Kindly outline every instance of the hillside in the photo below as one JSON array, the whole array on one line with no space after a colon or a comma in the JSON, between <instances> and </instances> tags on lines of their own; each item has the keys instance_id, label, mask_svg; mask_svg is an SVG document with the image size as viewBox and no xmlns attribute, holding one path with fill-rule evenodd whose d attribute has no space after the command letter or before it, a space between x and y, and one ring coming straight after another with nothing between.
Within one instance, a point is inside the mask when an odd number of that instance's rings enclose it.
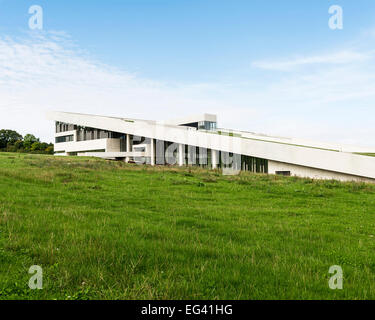
<instances>
[{"instance_id":1,"label":"hillside","mask_svg":"<svg viewBox=\"0 0 375 320\"><path fill-rule=\"evenodd\" d=\"M375 186L366 184L325 181L243 173L239 176L222 176L219 172L196 169L140 166L88 158L56 158L52 156L0 153L0 299L275 299L375 299ZM333 265L340 265L344 271L344 290L334 290L328 288L329 268ZM40 265L43 269L43 290L30 290L28 269L31 265Z\"/></svg>"}]
</instances>

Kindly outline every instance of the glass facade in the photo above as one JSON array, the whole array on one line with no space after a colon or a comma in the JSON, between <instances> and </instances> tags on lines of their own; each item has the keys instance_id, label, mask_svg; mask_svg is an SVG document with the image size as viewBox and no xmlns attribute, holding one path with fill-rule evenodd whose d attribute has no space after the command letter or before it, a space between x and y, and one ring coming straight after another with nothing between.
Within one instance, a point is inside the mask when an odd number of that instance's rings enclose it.
<instances>
[{"instance_id":1,"label":"glass facade","mask_svg":"<svg viewBox=\"0 0 375 320\"><path fill-rule=\"evenodd\" d=\"M206 121L201 121L199 122L198 123L198 130L210 130L212 131L217 129L217 124L216 122Z\"/></svg>"},{"instance_id":2,"label":"glass facade","mask_svg":"<svg viewBox=\"0 0 375 320\"><path fill-rule=\"evenodd\" d=\"M55 132L58 133L69 131L72 131L77 129L77 126L72 124L69 124L61 122L55 122Z\"/></svg>"},{"instance_id":3,"label":"glass facade","mask_svg":"<svg viewBox=\"0 0 375 320\"><path fill-rule=\"evenodd\" d=\"M219 161L218 168L231 168L237 170L248 171L256 173L268 173L268 160L249 156L236 154L225 152L219 151Z\"/></svg>"},{"instance_id":4,"label":"glass facade","mask_svg":"<svg viewBox=\"0 0 375 320\"><path fill-rule=\"evenodd\" d=\"M87 127L79 126L71 124L60 122L56 122L55 125L56 129L56 133L66 132L76 130L77 134L77 141L86 141L91 140L112 138L117 139L121 139L120 147L121 151L126 152L126 134L125 134L98 129ZM66 142L70 142L74 139L73 135L69 135L62 137L56 137L56 143Z\"/></svg>"},{"instance_id":5,"label":"glass facade","mask_svg":"<svg viewBox=\"0 0 375 320\"><path fill-rule=\"evenodd\" d=\"M87 127L82 127L78 126L77 129L77 141L84 141L102 139L112 138L117 139L123 138L124 139L125 134L98 129L91 128Z\"/></svg>"},{"instance_id":6,"label":"glass facade","mask_svg":"<svg viewBox=\"0 0 375 320\"><path fill-rule=\"evenodd\" d=\"M242 155L241 158L241 170L254 172L259 173L268 173L268 160L264 159L247 156Z\"/></svg>"},{"instance_id":7,"label":"glass facade","mask_svg":"<svg viewBox=\"0 0 375 320\"><path fill-rule=\"evenodd\" d=\"M220 151L218 153L217 168L231 168L237 170L249 171L259 173L268 173L268 161L264 159ZM64 123L60 122L56 122L56 133L65 132L76 130L77 136L77 141L85 141L99 139L108 139L106 138L120 139L120 152L127 152L126 141L126 134L104 130ZM155 163L159 165L176 165L178 161L179 144L173 142L160 140L155 140ZM209 168L213 166L212 161L212 150L210 149L187 145L185 145L183 150L184 154L183 157L184 165L195 165ZM186 124L183 126L192 126L198 129L209 130L216 130L216 122L203 121L190 124ZM133 151L145 151L144 149L138 150L135 146L144 144L149 145L152 139L139 136L133 136L131 145L135 147ZM70 142L74 141L74 135L65 135L67 136L56 137L56 143ZM134 158L135 162L146 163L150 163L150 157L138 157ZM279 172L277 173L287 175L287 172Z\"/></svg>"},{"instance_id":8,"label":"glass facade","mask_svg":"<svg viewBox=\"0 0 375 320\"><path fill-rule=\"evenodd\" d=\"M74 136L72 135L68 135L66 136L56 137L55 139L55 143L59 143L70 142L74 141Z\"/></svg>"},{"instance_id":9,"label":"glass facade","mask_svg":"<svg viewBox=\"0 0 375 320\"><path fill-rule=\"evenodd\" d=\"M194 127L195 128L199 130L212 130L212 131L217 129L217 124L216 122L206 121L199 121L201 122L196 122L192 123L182 124L182 126Z\"/></svg>"}]
</instances>

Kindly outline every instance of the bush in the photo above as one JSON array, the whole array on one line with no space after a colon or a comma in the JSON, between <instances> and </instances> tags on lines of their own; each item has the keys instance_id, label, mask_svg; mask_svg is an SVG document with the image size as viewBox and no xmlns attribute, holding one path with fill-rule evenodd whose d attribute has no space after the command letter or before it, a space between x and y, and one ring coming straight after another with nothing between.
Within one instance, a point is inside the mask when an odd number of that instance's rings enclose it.
<instances>
[{"instance_id":1,"label":"bush","mask_svg":"<svg viewBox=\"0 0 375 320\"><path fill-rule=\"evenodd\" d=\"M49 145L51 146L48 146L45 150L46 153L50 154L54 154L54 149L53 145Z\"/></svg>"},{"instance_id":2,"label":"bush","mask_svg":"<svg viewBox=\"0 0 375 320\"><path fill-rule=\"evenodd\" d=\"M0 151L13 152L29 152L33 153L54 154L54 148L53 144L49 144L44 142L40 142L40 139L31 134L28 134L23 137L15 131L11 130L0 130Z\"/></svg>"},{"instance_id":3,"label":"bush","mask_svg":"<svg viewBox=\"0 0 375 320\"><path fill-rule=\"evenodd\" d=\"M30 150L33 151L38 151L42 150L41 147L41 143L37 142L34 142L31 146Z\"/></svg>"}]
</instances>

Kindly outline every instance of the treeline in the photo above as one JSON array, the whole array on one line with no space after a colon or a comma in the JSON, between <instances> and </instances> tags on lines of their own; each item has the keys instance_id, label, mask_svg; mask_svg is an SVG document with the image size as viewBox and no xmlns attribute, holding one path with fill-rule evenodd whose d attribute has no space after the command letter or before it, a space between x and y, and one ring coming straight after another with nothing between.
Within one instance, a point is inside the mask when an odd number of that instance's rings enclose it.
<instances>
[{"instance_id":1,"label":"treeline","mask_svg":"<svg viewBox=\"0 0 375 320\"><path fill-rule=\"evenodd\" d=\"M54 149L53 144L49 143L41 142L40 139L31 134L27 134L23 137L22 135L17 132L12 130L2 129L0 132L0 151L11 152L41 153L44 154L54 154Z\"/></svg>"}]
</instances>

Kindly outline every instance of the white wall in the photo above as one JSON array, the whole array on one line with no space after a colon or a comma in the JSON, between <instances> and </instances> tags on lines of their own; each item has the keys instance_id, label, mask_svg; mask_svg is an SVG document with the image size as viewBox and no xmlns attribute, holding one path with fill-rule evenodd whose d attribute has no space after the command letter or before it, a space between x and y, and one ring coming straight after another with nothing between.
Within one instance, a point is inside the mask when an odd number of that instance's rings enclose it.
<instances>
[{"instance_id":1,"label":"white wall","mask_svg":"<svg viewBox=\"0 0 375 320\"><path fill-rule=\"evenodd\" d=\"M106 139L107 141L106 148L106 152L120 152L120 143L121 143L120 139Z\"/></svg>"},{"instance_id":2,"label":"white wall","mask_svg":"<svg viewBox=\"0 0 375 320\"><path fill-rule=\"evenodd\" d=\"M77 134L76 130L71 130L73 131L68 131L57 133L55 133L55 137L57 137L68 136L73 135L74 139L73 137L73 141L76 141L77 139Z\"/></svg>"},{"instance_id":3,"label":"white wall","mask_svg":"<svg viewBox=\"0 0 375 320\"><path fill-rule=\"evenodd\" d=\"M368 182L375 183L375 179L370 179L336 172L330 171L301 166L285 163L273 161L268 161L268 174L276 174L277 171L290 171L292 176L296 176L306 178L331 180L332 179L340 181L347 181Z\"/></svg>"},{"instance_id":4,"label":"white wall","mask_svg":"<svg viewBox=\"0 0 375 320\"><path fill-rule=\"evenodd\" d=\"M57 143L53 146L55 147L55 152L65 151L66 153L79 152L88 151L101 150L105 150L109 152L120 152L120 139L98 139L94 140L83 141L73 142Z\"/></svg>"}]
</instances>

